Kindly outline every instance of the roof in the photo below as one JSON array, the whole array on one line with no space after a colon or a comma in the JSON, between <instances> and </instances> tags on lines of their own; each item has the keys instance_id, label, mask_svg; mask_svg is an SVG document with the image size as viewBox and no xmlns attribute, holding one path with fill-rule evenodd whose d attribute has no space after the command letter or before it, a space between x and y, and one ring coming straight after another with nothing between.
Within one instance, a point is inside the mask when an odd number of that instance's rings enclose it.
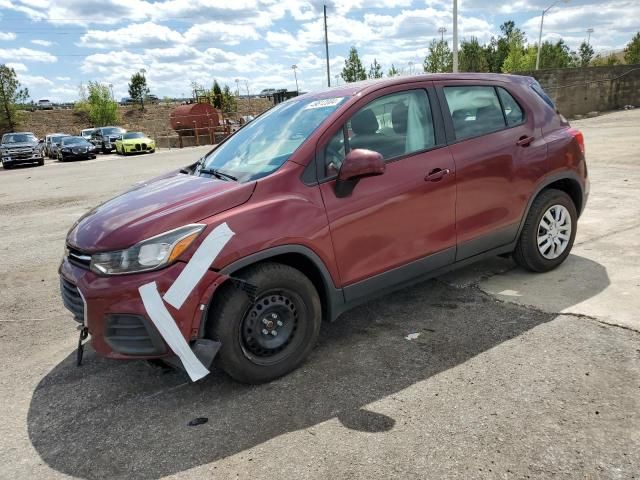
<instances>
[{"instance_id":1,"label":"roof","mask_svg":"<svg viewBox=\"0 0 640 480\"><path fill-rule=\"evenodd\" d=\"M527 77L516 75L489 73L425 73L411 76L399 76L390 78L378 79L372 79L335 86L322 89L302 95L295 98L317 99L337 97L351 96L368 91L400 84L408 84L419 81L452 80L472 80L491 81L514 82L520 82L526 79Z\"/></svg>"}]
</instances>

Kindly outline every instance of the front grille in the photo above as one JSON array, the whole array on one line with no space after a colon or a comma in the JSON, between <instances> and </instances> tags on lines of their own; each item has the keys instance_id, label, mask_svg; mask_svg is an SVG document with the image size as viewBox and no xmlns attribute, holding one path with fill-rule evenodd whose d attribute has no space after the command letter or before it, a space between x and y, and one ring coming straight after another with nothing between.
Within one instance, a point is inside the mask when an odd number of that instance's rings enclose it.
<instances>
[{"instance_id":1,"label":"front grille","mask_svg":"<svg viewBox=\"0 0 640 480\"><path fill-rule=\"evenodd\" d=\"M91 256L71 247L68 246L68 261L72 264L81 268L88 270L90 267L91 260Z\"/></svg>"},{"instance_id":2,"label":"front grille","mask_svg":"<svg viewBox=\"0 0 640 480\"><path fill-rule=\"evenodd\" d=\"M74 319L80 323L84 322L84 302L76 286L62 277L60 277L60 287L63 303L66 308L74 314Z\"/></svg>"},{"instance_id":3,"label":"front grille","mask_svg":"<svg viewBox=\"0 0 640 480\"><path fill-rule=\"evenodd\" d=\"M141 355L139 356L164 354L167 351L165 345L157 330L148 324L148 321L142 316L126 314L111 314L106 318L105 340L110 347L116 352L128 355Z\"/></svg>"},{"instance_id":4,"label":"front grille","mask_svg":"<svg viewBox=\"0 0 640 480\"><path fill-rule=\"evenodd\" d=\"M34 153L34 150L30 148L21 148L20 149L16 149L8 150L6 154L12 158L19 159L27 159L32 157Z\"/></svg>"},{"instance_id":5,"label":"front grille","mask_svg":"<svg viewBox=\"0 0 640 480\"><path fill-rule=\"evenodd\" d=\"M147 148L147 147L146 143L142 143L141 148L142 146L142 150L146 150Z\"/></svg>"},{"instance_id":6,"label":"front grille","mask_svg":"<svg viewBox=\"0 0 640 480\"><path fill-rule=\"evenodd\" d=\"M141 149L141 145L138 143L135 144L135 149L139 151Z\"/></svg>"}]
</instances>

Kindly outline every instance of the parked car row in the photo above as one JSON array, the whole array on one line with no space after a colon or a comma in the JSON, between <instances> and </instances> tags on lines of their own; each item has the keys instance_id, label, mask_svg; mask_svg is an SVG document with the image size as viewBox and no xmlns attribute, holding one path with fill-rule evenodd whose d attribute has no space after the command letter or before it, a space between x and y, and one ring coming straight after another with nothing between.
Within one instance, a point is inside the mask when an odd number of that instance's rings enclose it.
<instances>
[{"instance_id":1,"label":"parked car row","mask_svg":"<svg viewBox=\"0 0 640 480\"><path fill-rule=\"evenodd\" d=\"M32 163L43 166L45 157L63 162L69 160L95 159L98 152L109 153L115 150L117 154L126 155L140 153L154 153L156 148L155 141L142 132L127 132L124 128L113 126L90 128L84 129L76 136L63 133L54 133L46 135L43 139L39 139L31 132L23 132L9 133L2 136L2 143L0 147L2 164L4 168L8 169L17 164Z\"/></svg>"}]
</instances>

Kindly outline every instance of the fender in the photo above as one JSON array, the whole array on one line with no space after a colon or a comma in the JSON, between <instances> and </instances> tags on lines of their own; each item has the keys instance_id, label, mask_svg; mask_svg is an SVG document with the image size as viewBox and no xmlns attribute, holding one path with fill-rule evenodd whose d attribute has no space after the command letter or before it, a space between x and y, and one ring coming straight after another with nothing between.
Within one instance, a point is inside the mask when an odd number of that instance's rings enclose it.
<instances>
[{"instance_id":1,"label":"fender","mask_svg":"<svg viewBox=\"0 0 640 480\"><path fill-rule=\"evenodd\" d=\"M567 170L544 177L538 185L529 199L517 231L516 242L519 237L523 228L533 202L540 192L552 184L560 180L570 180L578 186L582 200L582 204L580 209L578 212L578 218L584 209L586 204L587 198L585 194L585 190L581 181L581 177L573 170Z\"/></svg>"},{"instance_id":2,"label":"fender","mask_svg":"<svg viewBox=\"0 0 640 480\"><path fill-rule=\"evenodd\" d=\"M297 244L285 244L259 251L237 260L226 266L219 271L220 274L229 277L239 270L256 263L287 254L295 254L304 256L307 260L311 262L320 274L324 290L323 292L318 292L322 295L324 293L325 301L323 306L326 310L323 317L333 322L345 309L345 298L342 288L337 288L326 266L320 257L312 250L305 246Z\"/></svg>"}]
</instances>

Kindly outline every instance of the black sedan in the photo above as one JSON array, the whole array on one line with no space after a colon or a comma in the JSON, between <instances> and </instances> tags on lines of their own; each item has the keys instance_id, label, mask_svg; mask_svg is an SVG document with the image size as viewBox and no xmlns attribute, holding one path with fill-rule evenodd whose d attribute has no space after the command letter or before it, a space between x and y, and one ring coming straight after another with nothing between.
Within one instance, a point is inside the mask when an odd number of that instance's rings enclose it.
<instances>
[{"instance_id":1,"label":"black sedan","mask_svg":"<svg viewBox=\"0 0 640 480\"><path fill-rule=\"evenodd\" d=\"M96 147L91 143L82 137L80 136L70 136L62 138L60 146L57 149L57 160L63 162L69 160L96 159Z\"/></svg>"}]
</instances>

